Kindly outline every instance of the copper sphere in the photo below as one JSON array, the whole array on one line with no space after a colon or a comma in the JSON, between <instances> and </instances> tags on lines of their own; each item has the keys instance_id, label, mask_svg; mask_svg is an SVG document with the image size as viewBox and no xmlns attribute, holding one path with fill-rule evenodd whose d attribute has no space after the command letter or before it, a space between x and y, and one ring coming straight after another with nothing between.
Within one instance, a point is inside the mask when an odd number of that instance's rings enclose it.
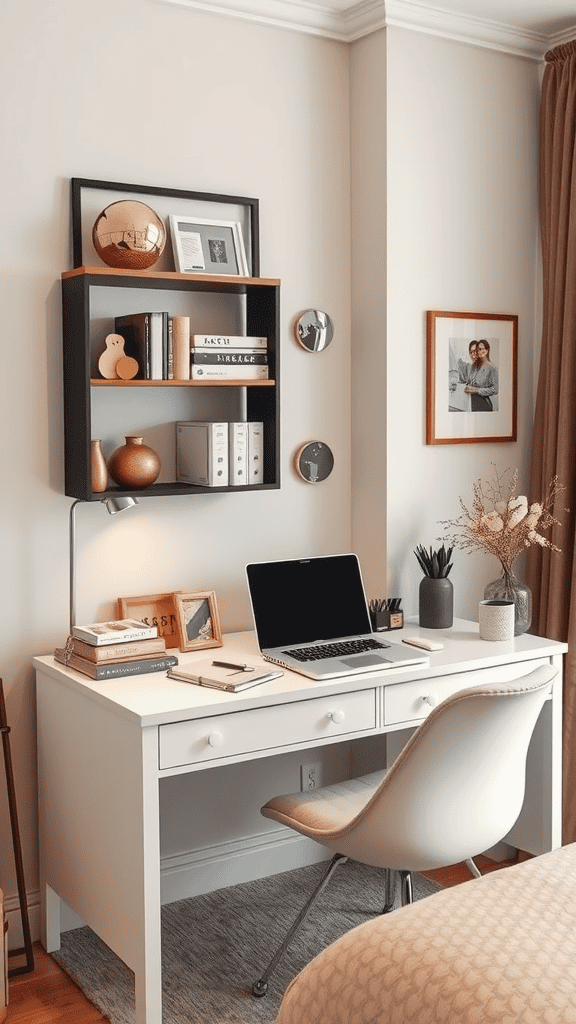
<instances>
[{"instance_id":1,"label":"copper sphere","mask_svg":"<svg viewBox=\"0 0 576 1024\"><path fill-rule=\"evenodd\" d=\"M142 270L150 267L158 260L165 246L167 237L164 223L156 213L147 205L137 201L128 200L115 202L104 209L98 217L94 225L92 234L95 250L104 263L114 268Z\"/></svg>"},{"instance_id":2,"label":"copper sphere","mask_svg":"<svg viewBox=\"0 0 576 1024\"><path fill-rule=\"evenodd\" d=\"M143 437L127 436L125 445L118 448L112 453L108 465L108 471L113 480L123 488L145 488L154 482L160 473L161 463L158 454L151 448L143 444Z\"/></svg>"}]
</instances>

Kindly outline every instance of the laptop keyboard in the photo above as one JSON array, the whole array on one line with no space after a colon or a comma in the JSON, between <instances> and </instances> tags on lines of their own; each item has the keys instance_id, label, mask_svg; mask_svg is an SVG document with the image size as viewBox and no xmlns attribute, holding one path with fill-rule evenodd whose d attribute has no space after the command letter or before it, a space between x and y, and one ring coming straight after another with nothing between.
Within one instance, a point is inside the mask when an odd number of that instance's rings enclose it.
<instances>
[{"instance_id":1,"label":"laptop keyboard","mask_svg":"<svg viewBox=\"0 0 576 1024\"><path fill-rule=\"evenodd\" d=\"M388 648L390 644L380 643L371 638L364 638L355 640L338 642L299 648L294 650L282 652L302 662L308 661L321 660L334 657L359 653L376 649Z\"/></svg>"}]
</instances>

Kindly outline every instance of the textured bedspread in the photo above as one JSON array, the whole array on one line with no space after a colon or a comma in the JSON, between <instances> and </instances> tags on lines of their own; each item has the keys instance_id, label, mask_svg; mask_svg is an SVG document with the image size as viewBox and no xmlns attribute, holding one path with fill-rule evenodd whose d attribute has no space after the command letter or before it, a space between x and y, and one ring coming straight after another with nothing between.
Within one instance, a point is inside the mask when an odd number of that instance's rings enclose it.
<instances>
[{"instance_id":1,"label":"textured bedspread","mask_svg":"<svg viewBox=\"0 0 576 1024\"><path fill-rule=\"evenodd\" d=\"M576 843L559 850L442 891L416 903L356 927L323 951L297 976L286 991L276 1024L576 1024Z\"/></svg>"}]
</instances>

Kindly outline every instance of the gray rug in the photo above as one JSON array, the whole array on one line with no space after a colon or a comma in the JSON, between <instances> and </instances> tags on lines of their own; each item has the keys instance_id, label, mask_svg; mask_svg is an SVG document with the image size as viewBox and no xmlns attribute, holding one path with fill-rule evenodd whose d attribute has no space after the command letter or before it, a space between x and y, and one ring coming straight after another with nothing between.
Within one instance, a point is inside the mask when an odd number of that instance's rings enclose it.
<instances>
[{"instance_id":1,"label":"gray rug","mask_svg":"<svg viewBox=\"0 0 576 1024\"><path fill-rule=\"evenodd\" d=\"M273 1024L283 993L291 979L322 949L346 931L375 916L384 904L384 872L350 861L340 866L317 902L269 984L268 996L256 1000L251 993L251 985L260 975L325 868L321 863L167 905L162 910L163 982L164 1024ZM134 979L133 974L89 928L85 927L63 933L61 951L52 955L88 997L113 1024L134 1024ZM414 877L414 896L416 900L437 892L438 886L420 876Z\"/></svg>"}]
</instances>

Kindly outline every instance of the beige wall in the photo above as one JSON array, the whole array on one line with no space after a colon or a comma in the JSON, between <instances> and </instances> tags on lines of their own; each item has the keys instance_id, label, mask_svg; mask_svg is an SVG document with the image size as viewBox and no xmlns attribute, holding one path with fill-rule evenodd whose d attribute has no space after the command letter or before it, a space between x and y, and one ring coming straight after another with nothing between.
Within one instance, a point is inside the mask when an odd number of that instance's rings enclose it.
<instances>
[{"instance_id":1,"label":"beige wall","mask_svg":"<svg viewBox=\"0 0 576 1024\"><path fill-rule=\"evenodd\" d=\"M517 467L525 484L534 393L534 351L538 336L537 307L538 283L537 158L538 65L529 59L391 27L352 46L352 124L359 116L375 129L362 134L352 165L361 164L353 188L353 210L367 204L363 183L381 166L383 146L381 139L383 74L386 65L386 254L379 258L379 277L371 266L372 290L361 292L363 254L377 252L372 240L384 222L378 194L374 200L375 218L357 239L358 218L354 217L353 271L354 275L353 352L360 341L365 372L354 377L354 541L366 562L374 550L372 593L402 594L407 614L417 614L420 571L412 551L417 544L436 545L443 531L439 521L459 515L459 495L471 500L473 480L490 476L492 462L502 471ZM427 309L514 313L519 315L518 443L434 446L425 445L425 315ZM455 552L453 575L456 614L477 621L477 604L485 583L499 575L496 559ZM383 295L386 299L386 328L382 324ZM382 535L387 532L386 551L382 556ZM366 423L375 435L365 437Z\"/></svg>"},{"instance_id":2,"label":"beige wall","mask_svg":"<svg viewBox=\"0 0 576 1024\"><path fill-rule=\"evenodd\" d=\"M216 590L224 631L251 627L243 565L249 560L346 550L350 546L349 237L349 131L347 46L333 41L142 0L61 0L51 3L4 0L2 74L4 160L2 164L2 341L4 352L2 403L2 623L0 669L7 690L27 883L33 904L37 903L34 681L29 659L65 641L68 621L68 514L71 500L63 495L63 468L60 273L69 267L69 178L75 176L259 197L261 218L261 274L281 277L282 405L282 489L272 492L142 500L130 515L110 518L98 504L78 508L78 621L89 621L111 615L117 596L209 588ZM297 314L313 305L331 312L337 339L326 352L314 358L294 342L291 328ZM331 444L336 469L319 489L299 481L291 467L292 454L302 442L318 438ZM8 898L16 892L10 843L1 827L0 882ZM7 812L0 783L0 821L7 824Z\"/></svg>"},{"instance_id":3,"label":"beige wall","mask_svg":"<svg viewBox=\"0 0 576 1024\"><path fill-rule=\"evenodd\" d=\"M0 670L7 690L27 883L33 912L37 905L34 682L29 660L65 640L68 615L68 499L63 494L60 272L69 266L69 178L79 176L253 196L261 200L261 273L282 278L282 489L276 492L144 500L129 516L110 519L97 504L78 509L78 619L110 616L116 596L179 589L216 589L224 631L251 627L243 570L246 560L357 549L370 594L401 593L412 612L418 580L412 547L435 541L438 519L457 513L457 499L494 458L502 465L526 465L532 391L536 251L536 70L530 61L396 29L383 30L350 45L146 0L40 3L3 0L3 134L8 154L2 165L2 320L4 355L2 478L2 648ZM424 310L449 307L520 313L520 438L517 445L435 449L424 446ZM301 756L245 768L244 788L258 798L248 807L234 806L235 833L251 836L264 827L254 807L279 786L297 788ZM329 442L335 454L334 474L318 489L299 482L290 467L298 444L315 437ZM330 312L336 336L328 351L312 357L292 341L293 318L311 305ZM461 556L454 573L457 612L473 615L483 571ZM0 785L0 882L13 907L16 892L4 796ZM209 788L175 779L161 794L167 818L183 801L212 800ZM186 860L188 840L174 817L166 831L165 857ZM347 752L324 754L326 782L345 769ZM224 771L213 780L217 800L227 789ZM216 845L228 838L212 828L205 840ZM352 342L350 338L351 288L355 293Z\"/></svg>"}]
</instances>

